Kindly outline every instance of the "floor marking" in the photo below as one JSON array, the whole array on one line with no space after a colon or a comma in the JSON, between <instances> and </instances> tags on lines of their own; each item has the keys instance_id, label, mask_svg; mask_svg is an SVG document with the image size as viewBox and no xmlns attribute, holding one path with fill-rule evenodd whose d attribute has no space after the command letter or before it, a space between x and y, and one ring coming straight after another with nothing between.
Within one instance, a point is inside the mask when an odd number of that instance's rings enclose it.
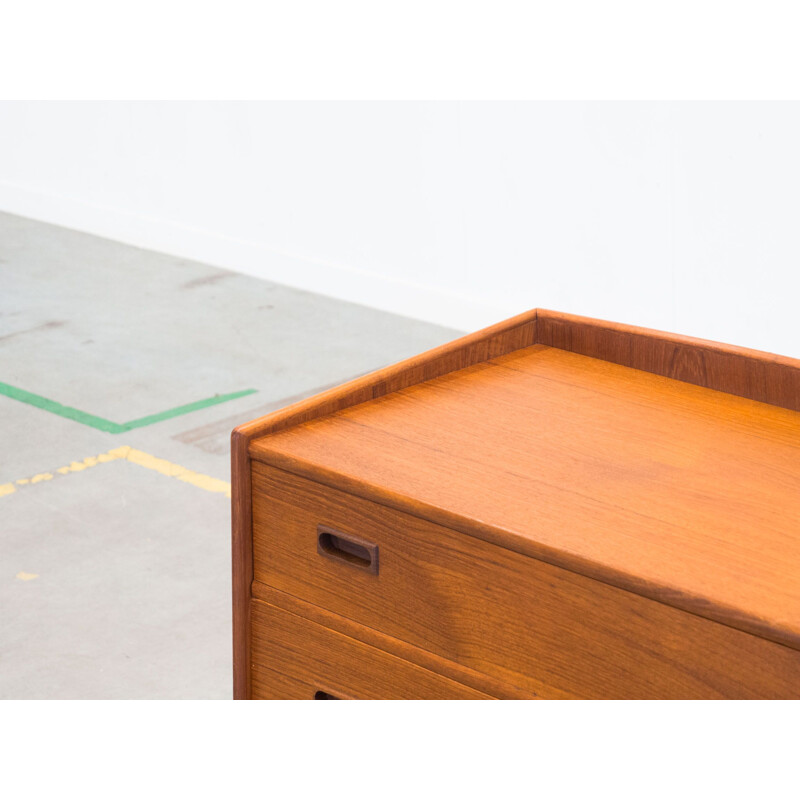
<instances>
[{"instance_id":1,"label":"floor marking","mask_svg":"<svg viewBox=\"0 0 800 800\"><path fill-rule=\"evenodd\" d=\"M19 388L0 382L0 394L38 408L95 428L108 433L117 434L156 423L168 419L255 393L258 390L250 389L212 397L177 407L158 413L120 424L105 419L56 402Z\"/></svg>"},{"instance_id":2,"label":"floor marking","mask_svg":"<svg viewBox=\"0 0 800 800\"><path fill-rule=\"evenodd\" d=\"M19 572L16 576L17 579L25 581L29 581L37 578L40 576L37 574L23 572Z\"/></svg>"},{"instance_id":3,"label":"floor marking","mask_svg":"<svg viewBox=\"0 0 800 800\"><path fill-rule=\"evenodd\" d=\"M226 497L231 498L231 484L227 482L190 470L181 466L129 447L125 458L135 464L190 484L207 491L218 493L224 493Z\"/></svg>"},{"instance_id":4,"label":"floor marking","mask_svg":"<svg viewBox=\"0 0 800 800\"><path fill-rule=\"evenodd\" d=\"M144 468L181 481L213 493L222 493L226 498L231 498L231 484L227 482L192 470L128 446L122 446L96 456L90 456L79 462L74 461L69 465L58 468L52 471L0 485L0 497L16 492L18 486L23 487L50 480L72 473L81 472L98 465L118 460L125 460Z\"/></svg>"}]
</instances>

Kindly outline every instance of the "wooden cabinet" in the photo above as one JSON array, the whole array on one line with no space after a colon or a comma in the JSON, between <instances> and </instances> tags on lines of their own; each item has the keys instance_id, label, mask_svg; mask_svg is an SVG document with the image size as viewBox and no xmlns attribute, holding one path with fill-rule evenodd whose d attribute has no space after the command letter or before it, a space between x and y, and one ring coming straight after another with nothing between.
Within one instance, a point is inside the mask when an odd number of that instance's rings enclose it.
<instances>
[{"instance_id":1,"label":"wooden cabinet","mask_svg":"<svg viewBox=\"0 0 800 800\"><path fill-rule=\"evenodd\" d=\"M536 310L237 428L233 435L234 690L236 698L800 698L800 361L621 325Z\"/></svg>"}]
</instances>

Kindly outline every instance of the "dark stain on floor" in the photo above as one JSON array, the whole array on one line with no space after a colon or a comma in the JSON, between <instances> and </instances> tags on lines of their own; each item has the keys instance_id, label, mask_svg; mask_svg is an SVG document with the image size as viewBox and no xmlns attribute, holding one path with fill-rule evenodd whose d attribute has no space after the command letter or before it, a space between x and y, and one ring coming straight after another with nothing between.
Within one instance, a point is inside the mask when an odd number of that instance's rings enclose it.
<instances>
[{"instance_id":1,"label":"dark stain on floor","mask_svg":"<svg viewBox=\"0 0 800 800\"><path fill-rule=\"evenodd\" d=\"M230 272L221 272L193 279L182 284L181 289L190 289L214 283L227 278L235 277L235 274Z\"/></svg>"},{"instance_id":2,"label":"dark stain on floor","mask_svg":"<svg viewBox=\"0 0 800 800\"><path fill-rule=\"evenodd\" d=\"M6 340L18 336L43 330L58 328L66 324L66 321L48 321L48 322L29 328L5 334L0 336L0 341Z\"/></svg>"}]
</instances>

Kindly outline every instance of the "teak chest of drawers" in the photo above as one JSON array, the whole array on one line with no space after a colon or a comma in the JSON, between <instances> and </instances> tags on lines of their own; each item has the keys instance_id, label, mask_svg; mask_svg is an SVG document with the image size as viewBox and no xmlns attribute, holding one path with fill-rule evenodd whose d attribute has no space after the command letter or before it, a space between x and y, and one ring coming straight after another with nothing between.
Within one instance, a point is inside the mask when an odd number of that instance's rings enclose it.
<instances>
[{"instance_id":1,"label":"teak chest of drawers","mask_svg":"<svg viewBox=\"0 0 800 800\"><path fill-rule=\"evenodd\" d=\"M234 692L235 698L800 698L800 360L537 309L244 425L233 432L233 560Z\"/></svg>"}]
</instances>

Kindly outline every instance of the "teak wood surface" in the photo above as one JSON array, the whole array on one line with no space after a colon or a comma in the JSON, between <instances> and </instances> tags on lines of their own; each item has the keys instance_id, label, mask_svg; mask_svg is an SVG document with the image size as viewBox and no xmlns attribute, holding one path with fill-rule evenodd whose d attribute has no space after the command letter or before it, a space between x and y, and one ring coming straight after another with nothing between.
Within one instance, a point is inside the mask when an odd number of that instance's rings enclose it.
<instances>
[{"instance_id":1,"label":"teak wood surface","mask_svg":"<svg viewBox=\"0 0 800 800\"><path fill-rule=\"evenodd\" d=\"M458 683L449 678L280 608L258 600L253 600L253 660L257 675L253 695L254 699L314 699L316 692L324 692L336 699L490 699L490 695Z\"/></svg>"},{"instance_id":2,"label":"teak wood surface","mask_svg":"<svg viewBox=\"0 0 800 800\"><path fill-rule=\"evenodd\" d=\"M448 660L412 644L356 622L263 583L254 582L252 589L254 598L291 614L347 636L403 660L450 679L455 683L474 689L480 694L500 699L572 699L575 695L549 688L543 692L524 690L454 661Z\"/></svg>"},{"instance_id":3,"label":"teak wood surface","mask_svg":"<svg viewBox=\"0 0 800 800\"><path fill-rule=\"evenodd\" d=\"M800 641L800 361L668 334L543 311L533 311L235 429L233 436L234 594L234 696L252 696L248 683L249 621L253 575L253 518L250 458L461 532L544 562L795 649Z\"/></svg>"},{"instance_id":4,"label":"teak wood surface","mask_svg":"<svg viewBox=\"0 0 800 800\"><path fill-rule=\"evenodd\" d=\"M577 574L428 521L257 462L253 464L255 596L274 589L382 633L545 699L562 697L662 699L791 697L800 695L800 652ZM319 519L347 534L371 538L381 549L378 575L317 556L315 533Z\"/></svg>"}]
</instances>

